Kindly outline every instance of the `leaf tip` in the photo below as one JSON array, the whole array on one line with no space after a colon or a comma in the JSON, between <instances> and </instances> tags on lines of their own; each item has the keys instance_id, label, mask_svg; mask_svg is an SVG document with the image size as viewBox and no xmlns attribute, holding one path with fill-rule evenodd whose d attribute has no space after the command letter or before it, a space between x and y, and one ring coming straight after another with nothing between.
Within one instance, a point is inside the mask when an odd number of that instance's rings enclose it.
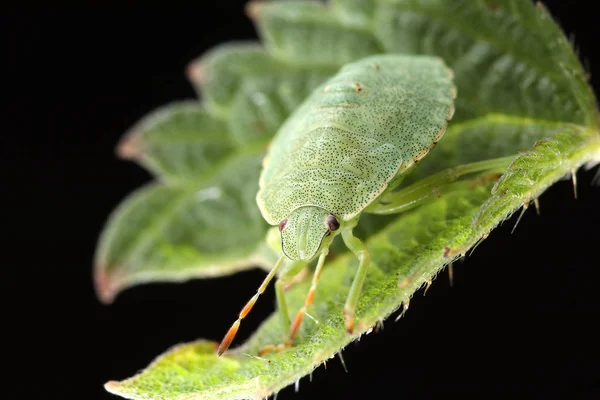
<instances>
[{"instance_id":1,"label":"leaf tip","mask_svg":"<svg viewBox=\"0 0 600 400\"><path fill-rule=\"evenodd\" d=\"M117 381L111 380L104 384L104 389L108 392L115 395L122 396L123 396L123 393L119 390L121 386L121 383Z\"/></svg>"},{"instance_id":2,"label":"leaf tip","mask_svg":"<svg viewBox=\"0 0 600 400\"><path fill-rule=\"evenodd\" d=\"M119 383L119 382L112 380L110 381L109 381L104 384L104 388L108 391L112 393L112 391L118 387Z\"/></svg>"},{"instance_id":3,"label":"leaf tip","mask_svg":"<svg viewBox=\"0 0 600 400\"><path fill-rule=\"evenodd\" d=\"M112 274L108 274L106 265L102 264L96 264L94 270L94 286L96 294L99 300L104 304L111 304L114 300L116 296L119 291L119 286L117 281Z\"/></svg>"},{"instance_id":4,"label":"leaf tip","mask_svg":"<svg viewBox=\"0 0 600 400\"><path fill-rule=\"evenodd\" d=\"M254 21L258 20L260 16L260 9L262 6L262 1L252 0L246 4L245 9L245 13L247 17Z\"/></svg>"},{"instance_id":5,"label":"leaf tip","mask_svg":"<svg viewBox=\"0 0 600 400\"><path fill-rule=\"evenodd\" d=\"M203 65L202 59L197 59L192 61L186 66L185 71L186 78L194 85L203 85L206 81L206 73L205 68Z\"/></svg>"},{"instance_id":6,"label":"leaf tip","mask_svg":"<svg viewBox=\"0 0 600 400\"><path fill-rule=\"evenodd\" d=\"M124 135L118 143L115 150L116 155L120 158L126 160L131 160L140 158L143 152L141 142L139 136L140 136L140 132L138 128L134 127Z\"/></svg>"}]
</instances>

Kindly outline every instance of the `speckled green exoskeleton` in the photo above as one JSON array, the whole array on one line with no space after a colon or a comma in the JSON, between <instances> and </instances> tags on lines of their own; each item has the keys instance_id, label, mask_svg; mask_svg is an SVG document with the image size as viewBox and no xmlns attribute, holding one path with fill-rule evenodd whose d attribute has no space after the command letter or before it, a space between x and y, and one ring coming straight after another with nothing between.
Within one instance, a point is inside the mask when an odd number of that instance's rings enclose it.
<instances>
[{"instance_id":1,"label":"speckled green exoskeleton","mask_svg":"<svg viewBox=\"0 0 600 400\"><path fill-rule=\"evenodd\" d=\"M359 264L343 310L347 332L354 330L357 305L370 261L368 248L352 233L362 212L388 214L403 211L453 188L451 181L462 173L484 170L490 167L485 161L419 182L401 190L395 190L405 177L442 137L453 114L456 91L452 81L452 73L439 58L427 56L376 55L346 65L334 76L314 91L281 127L273 140L265 157L256 200L265 219L280 231L282 254L256 293L244 307L221 343L217 353L222 354L229 346L240 324L273 277L284 267L276 285L279 312L288 332L281 345L266 348L265 351L281 349L291 345L303 317L313 300L321 271L331 243L340 232L345 245L358 257ZM303 306L291 323L284 296L282 282L318 257L311 286Z\"/></svg>"}]
</instances>

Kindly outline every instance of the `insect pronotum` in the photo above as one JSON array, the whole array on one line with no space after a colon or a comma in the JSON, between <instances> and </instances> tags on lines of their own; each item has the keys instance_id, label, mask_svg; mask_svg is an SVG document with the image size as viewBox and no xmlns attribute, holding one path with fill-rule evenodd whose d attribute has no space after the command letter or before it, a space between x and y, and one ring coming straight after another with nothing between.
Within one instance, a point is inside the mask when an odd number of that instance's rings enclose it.
<instances>
[{"instance_id":1,"label":"insect pronotum","mask_svg":"<svg viewBox=\"0 0 600 400\"><path fill-rule=\"evenodd\" d=\"M358 258L359 265L343 309L346 330L350 333L354 331L357 305L370 262L369 251L363 242L352 234L362 212L385 214L400 212L455 188L461 182L453 182L461 172L435 174L423 183L418 182L405 189L394 191L408 173L442 137L453 114L456 91L452 81L452 73L439 58L430 56L376 55L346 65L334 76L314 91L280 128L273 140L264 161L256 198L263 217L280 231L282 254L255 294L243 308L218 348L219 356L229 347L241 323L270 282L284 265L276 283L276 293L281 319L288 333L280 345L265 347L261 353L282 349L291 346L307 308L312 304L319 279L331 243L340 233L345 244ZM291 322L284 297L282 282L318 257L311 285L303 306ZM497 163L484 161L467 166L464 173L482 171L498 168Z\"/></svg>"}]
</instances>

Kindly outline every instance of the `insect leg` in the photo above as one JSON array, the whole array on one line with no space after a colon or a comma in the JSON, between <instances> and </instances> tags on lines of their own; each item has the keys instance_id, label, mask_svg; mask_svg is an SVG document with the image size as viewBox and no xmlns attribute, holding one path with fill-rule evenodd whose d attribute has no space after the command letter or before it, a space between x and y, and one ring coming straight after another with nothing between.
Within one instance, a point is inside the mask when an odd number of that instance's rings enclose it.
<instances>
[{"instance_id":1,"label":"insect leg","mask_svg":"<svg viewBox=\"0 0 600 400\"><path fill-rule=\"evenodd\" d=\"M312 283L308 293L305 299L304 305L297 313L292 324L288 340L289 344L293 343L294 338L299 328L302 321L303 317L306 312L308 307L312 304L321 273L326 257L328 253L328 249L323 249L320 256L318 260L317 266L313 275Z\"/></svg>"},{"instance_id":2,"label":"insect leg","mask_svg":"<svg viewBox=\"0 0 600 400\"><path fill-rule=\"evenodd\" d=\"M283 290L286 291L288 290L297 284L302 282L307 278L310 273L310 270L307 266L303 268L297 274L290 279L285 281L283 285Z\"/></svg>"},{"instance_id":3,"label":"insect leg","mask_svg":"<svg viewBox=\"0 0 600 400\"><path fill-rule=\"evenodd\" d=\"M290 329L290 322L289 311L285 297L285 287L287 283L286 279L278 278L275 284L275 289L278 313L279 313L282 330L284 336L283 343L276 345L268 345L264 346L258 351L258 355L262 356L272 352L280 351L290 346L291 344L288 340L288 333Z\"/></svg>"},{"instance_id":4,"label":"insect leg","mask_svg":"<svg viewBox=\"0 0 600 400\"><path fill-rule=\"evenodd\" d=\"M291 323L289 313L289 311L285 297L285 284L282 279L278 279L275 284L275 289L277 305L278 310L280 317L282 332L286 335L290 328Z\"/></svg>"},{"instance_id":5,"label":"insect leg","mask_svg":"<svg viewBox=\"0 0 600 400\"><path fill-rule=\"evenodd\" d=\"M289 335L291 324L289 314L289 310L285 296L285 293L290 286L303 280L307 275L308 268L305 262L296 261L286 267L281 273L275 283L275 290L277 305L283 336L282 343L275 345L271 344L264 346L258 351L258 355L262 356L269 353L281 351L287 348L292 344L289 340Z\"/></svg>"},{"instance_id":6,"label":"insect leg","mask_svg":"<svg viewBox=\"0 0 600 400\"><path fill-rule=\"evenodd\" d=\"M370 262L370 254L365 244L352 234L353 225L350 225L341 232L343 240L346 245L356 256L359 260L359 265L357 270L344 306L343 312L346 328L349 334L353 332L355 319L356 310L362 288Z\"/></svg>"},{"instance_id":7,"label":"insect leg","mask_svg":"<svg viewBox=\"0 0 600 400\"><path fill-rule=\"evenodd\" d=\"M432 175L402 189L397 191L384 194L380 202L368 207L365 212L377 214L392 214L401 212L426 203L436 199L448 193L460 190L471 189L475 186L489 181L498 179L500 175L514 159L514 156L488 160L461 165L447 169ZM461 176L474 173L480 173L477 177L456 182Z\"/></svg>"},{"instance_id":8,"label":"insect leg","mask_svg":"<svg viewBox=\"0 0 600 400\"><path fill-rule=\"evenodd\" d=\"M227 350L234 338L239 328L242 319L249 313L256 302L259 296L263 293L270 282L282 265L285 259L283 254L277 261L275 265L264 280L254 296L247 302L240 312L237 320L232 325L226 334L219 346L217 353L220 356Z\"/></svg>"}]
</instances>

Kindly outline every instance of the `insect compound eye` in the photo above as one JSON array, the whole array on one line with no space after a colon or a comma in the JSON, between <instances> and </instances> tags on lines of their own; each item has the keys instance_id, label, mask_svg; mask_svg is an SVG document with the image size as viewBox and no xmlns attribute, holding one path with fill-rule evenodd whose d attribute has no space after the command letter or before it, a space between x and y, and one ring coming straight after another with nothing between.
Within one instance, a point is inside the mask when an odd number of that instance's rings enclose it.
<instances>
[{"instance_id":1,"label":"insect compound eye","mask_svg":"<svg viewBox=\"0 0 600 400\"><path fill-rule=\"evenodd\" d=\"M280 232L282 232L287 224L288 220L286 217L285 219L281 220L278 226Z\"/></svg>"},{"instance_id":2,"label":"insect compound eye","mask_svg":"<svg viewBox=\"0 0 600 400\"><path fill-rule=\"evenodd\" d=\"M326 224L327 226L330 231L336 231L340 226L338 219L333 215L329 215L326 220Z\"/></svg>"}]
</instances>

